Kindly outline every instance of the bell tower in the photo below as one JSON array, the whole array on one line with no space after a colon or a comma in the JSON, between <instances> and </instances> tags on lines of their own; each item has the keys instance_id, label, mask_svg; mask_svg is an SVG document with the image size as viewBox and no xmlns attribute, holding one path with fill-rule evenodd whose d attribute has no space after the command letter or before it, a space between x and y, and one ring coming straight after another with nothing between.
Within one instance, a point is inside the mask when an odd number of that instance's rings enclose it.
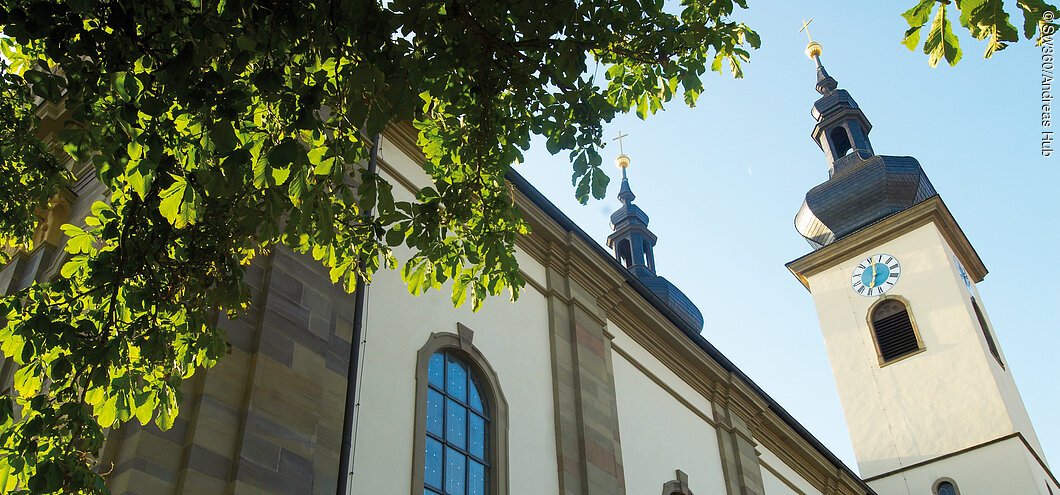
<instances>
[{"instance_id":1,"label":"bell tower","mask_svg":"<svg viewBox=\"0 0 1060 495\"><path fill-rule=\"evenodd\" d=\"M796 216L795 227L814 250L786 265L813 297L861 475L880 495L1060 494L1060 488L1047 463L1010 371L1017 364L1007 361L995 337L1006 330L994 330L976 286L987 273L987 269L915 158L875 155L868 137L871 125L852 97L827 73L821 61L822 45L811 40L806 52L816 65L818 98L811 111L816 123L811 136L825 154L829 179L810 189Z\"/></svg>"}]
</instances>

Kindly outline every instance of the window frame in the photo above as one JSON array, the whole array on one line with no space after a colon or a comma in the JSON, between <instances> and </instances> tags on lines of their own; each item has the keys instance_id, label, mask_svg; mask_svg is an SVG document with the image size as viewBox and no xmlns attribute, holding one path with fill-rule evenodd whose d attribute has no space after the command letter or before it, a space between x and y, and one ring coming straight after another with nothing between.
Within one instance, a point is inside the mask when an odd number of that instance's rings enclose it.
<instances>
[{"instance_id":1,"label":"window frame","mask_svg":"<svg viewBox=\"0 0 1060 495\"><path fill-rule=\"evenodd\" d=\"M912 310L910 302L905 297L894 295L885 295L881 297L869 307L866 316L866 321L874 347L879 365L881 368L904 360L924 352L927 350ZM918 349L889 360L884 359L877 337L877 333L873 321L873 316L878 306L890 301L897 301L903 304L911 325L918 347Z\"/></svg>"},{"instance_id":2,"label":"window frame","mask_svg":"<svg viewBox=\"0 0 1060 495\"><path fill-rule=\"evenodd\" d=\"M458 333L442 332L433 332L417 353L415 409L411 495L423 495L424 491L427 407L428 379L428 369L431 356L439 352L448 352L455 355L464 362L477 380L489 418L487 430L488 450L485 457L489 464L488 494L493 495L505 495L509 494L508 477L508 428L507 403L499 386L499 381L496 373L480 351L472 345L473 331L458 322Z\"/></svg>"}]
</instances>

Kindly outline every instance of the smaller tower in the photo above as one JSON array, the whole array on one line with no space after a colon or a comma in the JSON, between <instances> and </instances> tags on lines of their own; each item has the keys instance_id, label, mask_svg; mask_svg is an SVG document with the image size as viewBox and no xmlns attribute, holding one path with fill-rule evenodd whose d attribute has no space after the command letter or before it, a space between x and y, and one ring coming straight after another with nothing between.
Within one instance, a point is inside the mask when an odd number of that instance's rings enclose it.
<instances>
[{"instance_id":1,"label":"smaller tower","mask_svg":"<svg viewBox=\"0 0 1060 495\"><path fill-rule=\"evenodd\" d=\"M636 197L629 184L627 170L630 165L630 158L623 151L616 159L616 164L622 171L622 179L618 198L622 204L610 217L613 232L607 237L607 246L613 249L614 254L621 264L679 317L698 330L702 330L704 322L702 314L686 295L670 282L656 273L654 250L658 237L648 229L649 218L646 213L633 203Z\"/></svg>"},{"instance_id":2,"label":"smaller tower","mask_svg":"<svg viewBox=\"0 0 1060 495\"><path fill-rule=\"evenodd\" d=\"M653 250L658 238L648 228L649 217L633 202L636 197L630 187L626 169L630 166L630 158L622 152L616 159L616 164L622 171L622 179L618 199L623 205L611 215L610 219L613 231L608 237L607 243L614 251L615 257L628 269L639 275L645 274L655 274L654 254Z\"/></svg>"}]
</instances>

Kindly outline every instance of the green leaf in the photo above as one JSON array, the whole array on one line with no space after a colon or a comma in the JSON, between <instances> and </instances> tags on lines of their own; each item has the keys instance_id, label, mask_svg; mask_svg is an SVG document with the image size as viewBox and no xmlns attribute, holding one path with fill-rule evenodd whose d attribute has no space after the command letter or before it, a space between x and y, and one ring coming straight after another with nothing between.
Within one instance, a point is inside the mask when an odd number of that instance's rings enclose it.
<instances>
[{"instance_id":1,"label":"green leaf","mask_svg":"<svg viewBox=\"0 0 1060 495\"><path fill-rule=\"evenodd\" d=\"M1017 4L1024 16L1023 30L1025 38L1029 39L1033 38L1038 31L1040 23L1044 22L1043 18L1044 12L1052 12L1055 14L1057 10L1055 6L1047 3L1043 0L1017 0Z\"/></svg>"},{"instance_id":2,"label":"green leaf","mask_svg":"<svg viewBox=\"0 0 1060 495\"><path fill-rule=\"evenodd\" d=\"M301 145L297 141L291 140L287 140L271 148L268 154L268 160L271 167L283 167L295 163L299 156L305 152Z\"/></svg>"},{"instance_id":3,"label":"green leaf","mask_svg":"<svg viewBox=\"0 0 1060 495\"><path fill-rule=\"evenodd\" d=\"M902 40L902 44L911 51L915 50L919 43L920 37L920 31L923 26L915 26L910 28L906 31L904 36Z\"/></svg>"},{"instance_id":4,"label":"green leaf","mask_svg":"<svg viewBox=\"0 0 1060 495\"><path fill-rule=\"evenodd\" d=\"M44 377L38 361L27 361L23 355L24 364L14 373L14 386L20 396L25 397L31 397L40 392Z\"/></svg>"},{"instance_id":5,"label":"green leaf","mask_svg":"<svg viewBox=\"0 0 1060 495\"><path fill-rule=\"evenodd\" d=\"M277 185L281 185L285 183L290 175L291 171L290 167L285 167L281 168L272 168L271 171L272 184Z\"/></svg>"},{"instance_id":6,"label":"green leaf","mask_svg":"<svg viewBox=\"0 0 1060 495\"><path fill-rule=\"evenodd\" d=\"M226 120L222 120L214 123L210 128L210 138L214 145L215 149L218 153L225 154L234 150L239 144L232 122Z\"/></svg>"},{"instance_id":7,"label":"green leaf","mask_svg":"<svg viewBox=\"0 0 1060 495\"><path fill-rule=\"evenodd\" d=\"M139 421L141 425L146 426L151 422L156 407L158 402L157 397L152 391L146 391L136 395L136 401L135 417Z\"/></svg>"},{"instance_id":8,"label":"green leaf","mask_svg":"<svg viewBox=\"0 0 1060 495\"><path fill-rule=\"evenodd\" d=\"M70 260L63 264L60 273L63 278L71 278L76 273L86 267L87 256L73 256Z\"/></svg>"},{"instance_id":9,"label":"green leaf","mask_svg":"<svg viewBox=\"0 0 1060 495\"><path fill-rule=\"evenodd\" d=\"M929 55L929 65L934 68L944 57L950 65L955 65L961 57L961 51L956 37L952 31L952 25L946 14L947 6L941 5L932 23L930 31L924 45L924 53Z\"/></svg>"},{"instance_id":10,"label":"green leaf","mask_svg":"<svg viewBox=\"0 0 1060 495\"><path fill-rule=\"evenodd\" d=\"M330 174L336 161L335 157L327 158L324 157L329 149L328 147L318 147L309 151L307 156L310 164L314 167L313 174L320 176L325 176Z\"/></svg>"},{"instance_id":11,"label":"green leaf","mask_svg":"<svg viewBox=\"0 0 1060 495\"><path fill-rule=\"evenodd\" d=\"M96 239L79 227L71 224L64 224L60 228L68 238L65 248L66 252L73 254L93 252L93 244Z\"/></svg>"},{"instance_id":12,"label":"green leaf","mask_svg":"<svg viewBox=\"0 0 1060 495\"><path fill-rule=\"evenodd\" d=\"M592 170L592 175L591 188L594 198L599 199L603 199L606 195L606 190L610 180L608 176L604 173L602 169L597 167Z\"/></svg>"},{"instance_id":13,"label":"green leaf","mask_svg":"<svg viewBox=\"0 0 1060 495\"><path fill-rule=\"evenodd\" d=\"M107 428L111 427L117 419L117 396L111 395L105 399L102 403L97 405L94 410L94 413L100 426Z\"/></svg>"},{"instance_id":14,"label":"green leaf","mask_svg":"<svg viewBox=\"0 0 1060 495\"><path fill-rule=\"evenodd\" d=\"M198 218L198 197L194 189L189 187L184 177L170 174L175 182L160 193L161 202L158 210L166 220L178 230L196 222Z\"/></svg>"},{"instance_id":15,"label":"green leaf","mask_svg":"<svg viewBox=\"0 0 1060 495\"><path fill-rule=\"evenodd\" d=\"M451 300L454 307L459 307L463 305L466 300L468 292L467 283L465 280L458 279L453 282Z\"/></svg>"},{"instance_id":16,"label":"green leaf","mask_svg":"<svg viewBox=\"0 0 1060 495\"><path fill-rule=\"evenodd\" d=\"M63 149L78 162L85 162L89 160L93 151L93 144L88 132L84 129L80 128L68 128L59 131L58 135L63 144Z\"/></svg>"},{"instance_id":17,"label":"green leaf","mask_svg":"<svg viewBox=\"0 0 1060 495\"><path fill-rule=\"evenodd\" d=\"M158 412L156 419L156 424L161 430L165 431L171 429L179 411L178 402L175 390L168 388L163 390L160 404L161 408Z\"/></svg>"},{"instance_id":18,"label":"green leaf","mask_svg":"<svg viewBox=\"0 0 1060 495\"><path fill-rule=\"evenodd\" d=\"M907 21L910 27L921 27L926 24L934 7L938 3L937 0L921 0L918 4L901 14L903 18Z\"/></svg>"},{"instance_id":19,"label":"green leaf","mask_svg":"<svg viewBox=\"0 0 1060 495\"><path fill-rule=\"evenodd\" d=\"M117 72L114 76L114 80L113 89L120 99L127 102L137 99L143 89L143 85L135 75L127 72Z\"/></svg>"},{"instance_id":20,"label":"green leaf","mask_svg":"<svg viewBox=\"0 0 1060 495\"><path fill-rule=\"evenodd\" d=\"M995 51L1004 49L1009 42L1014 42L1018 40L1018 32L1009 20L1009 15L1005 12L1002 0L964 0L959 4L961 11L960 24L969 30L973 37L980 40L988 39L987 48L984 56L989 59Z\"/></svg>"}]
</instances>

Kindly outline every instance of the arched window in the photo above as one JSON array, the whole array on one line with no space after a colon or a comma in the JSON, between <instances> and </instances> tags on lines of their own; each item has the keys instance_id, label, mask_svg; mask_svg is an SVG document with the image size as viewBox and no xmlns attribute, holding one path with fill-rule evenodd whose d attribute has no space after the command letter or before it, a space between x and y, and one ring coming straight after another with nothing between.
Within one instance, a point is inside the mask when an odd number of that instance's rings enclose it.
<instances>
[{"instance_id":1,"label":"arched window","mask_svg":"<svg viewBox=\"0 0 1060 495\"><path fill-rule=\"evenodd\" d=\"M419 353L417 377L417 402L412 495L503 495L507 493L506 434L506 403L498 388L496 375L482 356L471 344L473 333L462 325L458 325L459 335L448 333L434 333Z\"/></svg>"},{"instance_id":2,"label":"arched window","mask_svg":"<svg viewBox=\"0 0 1060 495\"><path fill-rule=\"evenodd\" d=\"M474 372L454 351L447 350L432 354L428 369L428 380L424 477L424 494L453 494L486 495L490 473L489 452L489 424L488 405Z\"/></svg>"},{"instance_id":3,"label":"arched window","mask_svg":"<svg viewBox=\"0 0 1060 495\"><path fill-rule=\"evenodd\" d=\"M618 244L617 251L616 253L619 260L627 269L633 266L631 245L629 239L622 239Z\"/></svg>"},{"instance_id":4,"label":"arched window","mask_svg":"<svg viewBox=\"0 0 1060 495\"><path fill-rule=\"evenodd\" d=\"M848 154L852 147L845 128L840 126L833 129L829 134L835 154L834 155L834 159L840 158Z\"/></svg>"},{"instance_id":5,"label":"arched window","mask_svg":"<svg viewBox=\"0 0 1060 495\"><path fill-rule=\"evenodd\" d=\"M1004 369L1004 364L1001 359L999 351L990 331L989 326L982 311L974 297L971 299L972 305L979 323L981 330L985 337L989 350L1000 366Z\"/></svg>"},{"instance_id":6,"label":"arched window","mask_svg":"<svg viewBox=\"0 0 1060 495\"><path fill-rule=\"evenodd\" d=\"M907 306L900 299L890 298L877 303L871 310L870 322L879 357L880 363L884 364L918 351L922 348L918 335L909 314Z\"/></svg>"},{"instance_id":7,"label":"arched window","mask_svg":"<svg viewBox=\"0 0 1060 495\"><path fill-rule=\"evenodd\" d=\"M944 479L936 482L933 493L936 495L959 495L955 482L949 479Z\"/></svg>"},{"instance_id":8,"label":"arched window","mask_svg":"<svg viewBox=\"0 0 1060 495\"><path fill-rule=\"evenodd\" d=\"M646 266L653 272L655 271L654 260L652 248L647 239L644 239L642 245L646 258Z\"/></svg>"}]
</instances>

